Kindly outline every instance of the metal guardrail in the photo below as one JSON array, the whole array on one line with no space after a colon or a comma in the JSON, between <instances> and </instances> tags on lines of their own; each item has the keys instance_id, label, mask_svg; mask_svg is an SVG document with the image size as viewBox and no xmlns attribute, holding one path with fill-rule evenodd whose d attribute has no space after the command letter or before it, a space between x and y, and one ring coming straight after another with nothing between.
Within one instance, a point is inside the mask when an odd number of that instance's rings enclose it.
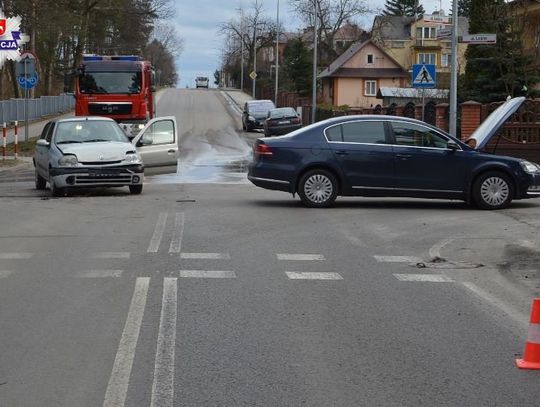
<instances>
[{"instance_id":1,"label":"metal guardrail","mask_svg":"<svg viewBox=\"0 0 540 407\"><path fill-rule=\"evenodd\" d=\"M29 121L40 119L44 117L68 112L74 109L75 104L75 100L72 94L62 94L58 96L43 96L39 98L28 99L28 117ZM0 101L0 124L3 122L10 123L16 121L23 122L25 116L24 112L25 100L22 98Z\"/></svg>"}]
</instances>

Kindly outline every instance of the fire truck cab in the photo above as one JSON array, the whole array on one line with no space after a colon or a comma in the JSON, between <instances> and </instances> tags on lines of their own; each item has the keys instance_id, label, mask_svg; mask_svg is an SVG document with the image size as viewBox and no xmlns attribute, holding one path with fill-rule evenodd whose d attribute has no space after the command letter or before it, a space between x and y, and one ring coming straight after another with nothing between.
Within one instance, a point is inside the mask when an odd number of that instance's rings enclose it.
<instances>
[{"instance_id":1,"label":"fire truck cab","mask_svg":"<svg viewBox=\"0 0 540 407\"><path fill-rule=\"evenodd\" d=\"M155 116L154 81L155 74L149 61L142 60L137 56L115 56L83 55L83 62L78 71L75 90L76 107L75 108L75 116L84 116L95 115L108 117L117 121L129 136L135 135L143 125Z\"/></svg>"}]
</instances>

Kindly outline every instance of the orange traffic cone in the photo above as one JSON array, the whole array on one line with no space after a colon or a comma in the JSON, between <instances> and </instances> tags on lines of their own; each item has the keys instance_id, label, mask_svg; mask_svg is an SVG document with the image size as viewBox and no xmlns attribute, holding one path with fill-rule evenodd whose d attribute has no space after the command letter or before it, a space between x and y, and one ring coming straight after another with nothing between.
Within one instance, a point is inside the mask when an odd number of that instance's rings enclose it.
<instances>
[{"instance_id":1,"label":"orange traffic cone","mask_svg":"<svg viewBox=\"0 0 540 407\"><path fill-rule=\"evenodd\" d=\"M524 352L523 359L516 359L516 366L521 369L540 370L540 298L535 298L533 301L531 313L529 329Z\"/></svg>"}]
</instances>

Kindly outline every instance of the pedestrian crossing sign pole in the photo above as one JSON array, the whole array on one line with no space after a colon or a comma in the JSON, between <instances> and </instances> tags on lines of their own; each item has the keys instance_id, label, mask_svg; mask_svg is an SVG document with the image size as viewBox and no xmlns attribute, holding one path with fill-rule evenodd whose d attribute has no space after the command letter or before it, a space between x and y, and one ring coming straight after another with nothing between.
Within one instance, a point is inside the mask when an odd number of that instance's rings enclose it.
<instances>
[{"instance_id":1,"label":"pedestrian crossing sign pole","mask_svg":"<svg viewBox=\"0 0 540 407\"><path fill-rule=\"evenodd\" d=\"M422 88L422 120L424 120L425 100L425 88L436 88L436 68L434 64L414 64L412 71L412 86L415 88Z\"/></svg>"}]
</instances>

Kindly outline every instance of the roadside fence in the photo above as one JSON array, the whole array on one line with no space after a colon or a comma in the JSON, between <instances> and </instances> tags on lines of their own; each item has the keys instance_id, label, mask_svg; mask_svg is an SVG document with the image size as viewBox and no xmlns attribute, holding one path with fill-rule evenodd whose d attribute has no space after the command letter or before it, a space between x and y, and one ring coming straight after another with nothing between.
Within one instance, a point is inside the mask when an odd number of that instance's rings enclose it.
<instances>
[{"instance_id":1,"label":"roadside fence","mask_svg":"<svg viewBox=\"0 0 540 407\"><path fill-rule=\"evenodd\" d=\"M42 96L38 98L32 98L28 99L28 120L30 121L43 118L44 117L68 112L74 109L75 104L75 100L72 94L61 94L57 96ZM16 121L24 122L25 112L24 113L25 103L25 98L19 98L0 101L0 123L5 122L9 124Z\"/></svg>"}]
</instances>

